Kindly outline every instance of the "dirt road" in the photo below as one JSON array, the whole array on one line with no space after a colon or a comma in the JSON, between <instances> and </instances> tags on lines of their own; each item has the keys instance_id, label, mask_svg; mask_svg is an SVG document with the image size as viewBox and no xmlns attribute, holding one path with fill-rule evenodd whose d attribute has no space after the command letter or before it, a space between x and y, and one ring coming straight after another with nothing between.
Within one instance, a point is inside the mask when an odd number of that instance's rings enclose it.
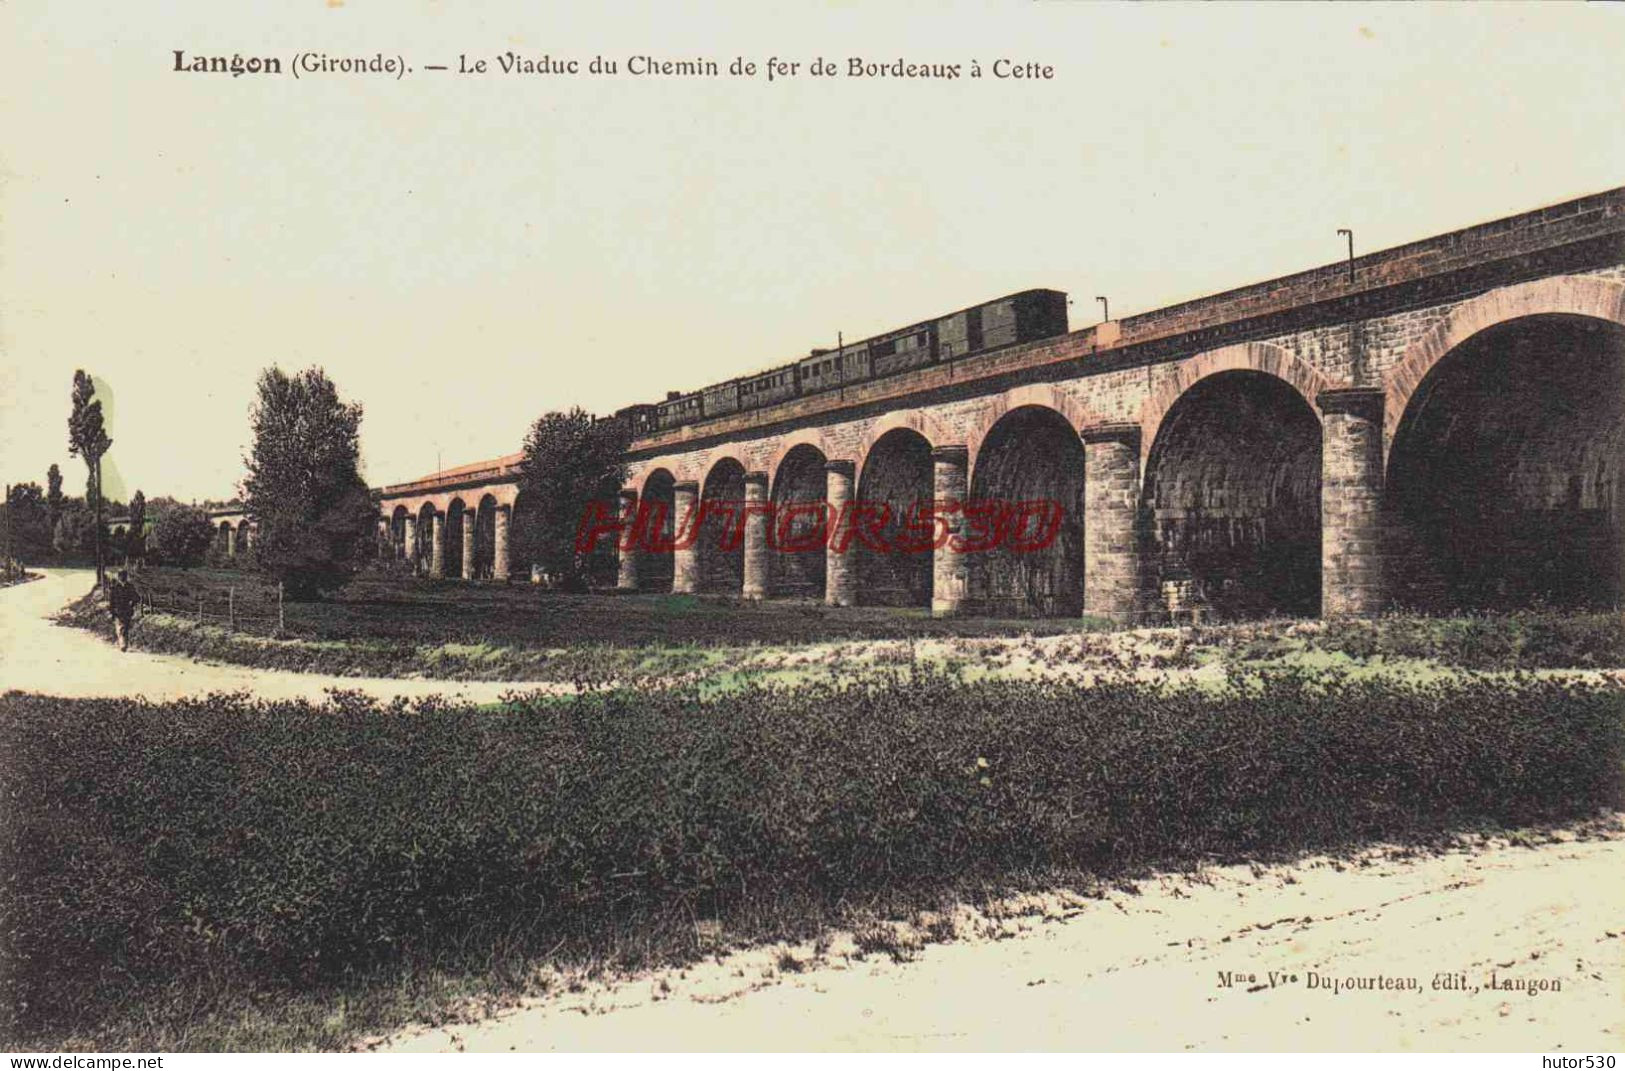
<instances>
[{"instance_id":1,"label":"dirt road","mask_svg":"<svg viewBox=\"0 0 1625 1071\"><path fill-rule=\"evenodd\" d=\"M1377 859L1365 867L1316 862L1255 876L1244 867L1213 871L1209 885L1173 878L1099 901L1046 897L1047 917L961 923L979 935L921 949L911 962L841 956L841 945L797 974L779 969L781 948L746 951L692 968L542 1000L474 1025L405 1032L379 1046L396 1051L659 1050L1522 1050L1616 1051L1625 1039L1625 908L1618 892L1625 869L1625 841L1611 840L1490 848L1407 861ZM1491 991L1490 979L1526 988Z\"/></svg>"},{"instance_id":2,"label":"dirt road","mask_svg":"<svg viewBox=\"0 0 1625 1071\"><path fill-rule=\"evenodd\" d=\"M559 690L558 683L517 684L502 682L469 682L342 677L269 670L194 661L183 657L134 651L120 652L115 646L81 629L55 626L49 618L92 587L94 575L88 570L49 570L42 579L0 589L0 693L11 689L74 697L138 695L157 700L221 692L250 691L260 697L322 699L330 688L360 691L382 698L446 695L487 703L513 691Z\"/></svg>"}]
</instances>

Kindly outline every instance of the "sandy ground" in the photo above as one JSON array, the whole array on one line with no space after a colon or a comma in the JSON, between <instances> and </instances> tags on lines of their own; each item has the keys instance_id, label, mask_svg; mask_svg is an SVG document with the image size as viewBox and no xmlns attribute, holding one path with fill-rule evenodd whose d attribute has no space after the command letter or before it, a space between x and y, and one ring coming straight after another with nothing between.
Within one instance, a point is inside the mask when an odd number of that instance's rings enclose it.
<instances>
[{"instance_id":1,"label":"sandy ground","mask_svg":"<svg viewBox=\"0 0 1625 1071\"><path fill-rule=\"evenodd\" d=\"M329 689L362 691L382 699L441 695L491 703L514 691L560 690L559 683L471 682L344 677L269 670L195 661L184 657L135 651L119 652L115 646L81 629L56 626L48 619L93 586L91 571L47 569L43 579L0 589L0 691L19 690L62 696L87 697L138 695L157 700L245 690L263 698L322 700Z\"/></svg>"},{"instance_id":2,"label":"sandy ground","mask_svg":"<svg viewBox=\"0 0 1625 1071\"><path fill-rule=\"evenodd\" d=\"M390 1051L677 1050L1059 1050L1616 1051L1625 1033L1625 841L1614 839L1483 848L1409 860L1370 852L1362 865L1319 860L1255 875L1249 868L1214 869L1201 881L1172 876L1094 900L1059 893L1031 900L1028 914L1001 918L961 915L953 943L926 945L904 963L878 952L859 959L849 938L815 959L812 948L788 950L807 965L789 974L779 966L784 947L738 951L692 967L540 998L478 1023L408 1031L370 1044ZM1491 977L1524 988L1492 991Z\"/></svg>"}]
</instances>

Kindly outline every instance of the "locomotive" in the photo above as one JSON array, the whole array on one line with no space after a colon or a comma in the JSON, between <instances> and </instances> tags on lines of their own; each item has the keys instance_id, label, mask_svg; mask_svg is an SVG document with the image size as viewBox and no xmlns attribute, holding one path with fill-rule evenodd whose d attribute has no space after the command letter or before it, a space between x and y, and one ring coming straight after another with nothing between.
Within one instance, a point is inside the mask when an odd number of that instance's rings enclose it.
<instances>
[{"instance_id":1,"label":"locomotive","mask_svg":"<svg viewBox=\"0 0 1625 1071\"><path fill-rule=\"evenodd\" d=\"M1059 291L1035 288L832 349L814 349L808 357L756 374L738 378L689 393L669 392L663 403L631 405L615 412L615 418L630 422L634 438L859 383L886 377L1015 344L1066 334L1068 326L1066 294Z\"/></svg>"}]
</instances>

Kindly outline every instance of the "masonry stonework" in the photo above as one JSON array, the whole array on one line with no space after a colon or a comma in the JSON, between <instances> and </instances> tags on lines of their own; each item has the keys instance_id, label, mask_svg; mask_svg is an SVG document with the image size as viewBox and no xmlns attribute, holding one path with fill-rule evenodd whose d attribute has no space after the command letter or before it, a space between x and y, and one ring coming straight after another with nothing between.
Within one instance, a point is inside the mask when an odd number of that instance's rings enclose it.
<instances>
[{"instance_id":1,"label":"masonry stonework","mask_svg":"<svg viewBox=\"0 0 1625 1071\"><path fill-rule=\"evenodd\" d=\"M695 514L698 498L698 482L684 479L674 485L673 503L676 545L673 551L673 593L692 594L699 592L701 583L700 556L700 543L692 530L696 519Z\"/></svg>"},{"instance_id":2,"label":"masonry stonework","mask_svg":"<svg viewBox=\"0 0 1625 1071\"><path fill-rule=\"evenodd\" d=\"M826 604L833 606L853 606L858 604L857 575L854 550L849 532L845 529L853 497L855 464L847 460L831 460L826 463L826 499L830 507L829 522L831 529L826 546Z\"/></svg>"},{"instance_id":3,"label":"masonry stonework","mask_svg":"<svg viewBox=\"0 0 1625 1071\"><path fill-rule=\"evenodd\" d=\"M967 563L957 544L964 531L963 515L953 508L967 499L968 452L964 446L946 445L932 448L933 478L933 501L939 507L945 507L939 517L939 525L946 529L933 556L931 609L934 616L949 616L959 613L964 608Z\"/></svg>"},{"instance_id":4,"label":"masonry stonework","mask_svg":"<svg viewBox=\"0 0 1625 1071\"><path fill-rule=\"evenodd\" d=\"M743 535L743 567L742 594L744 598L753 600L767 598L771 583L771 563L768 542L769 518L765 509L768 499L768 474L764 471L748 471L744 479L745 493Z\"/></svg>"},{"instance_id":5,"label":"masonry stonework","mask_svg":"<svg viewBox=\"0 0 1625 1071\"><path fill-rule=\"evenodd\" d=\"M622 591L636 591L638 587L638 542L625 535L626 530L635 528L638 510L638 493L631 489L622 489L619 494L620 515L623 528L623 536L617 541L618 559L617 588Z\"/></svg>"},{"instance_id":6,"label":"masonry stonework","mask_svg":"<svg viewBox=\"0 0 1625 1071\"><path fill-rule=\"evenodd\" d=\"M1236 607L1293 611L1307 584L1323 614L1370 614L1393 602L1394 562L1439 557L1426 523L1400 531L1387 482L1396 442L1429 397L1463 407L1459 418L1482 423L1476 449L1499 451L1514 422L1469 404L1469 393L1431 390L1443 372L1474 360L1498 325L1522 323L1530 360L1568 361L1566 323L1607 327L1587 351L1592 388L1564 387L1590 396L1585 427L1554 438L1521 428L1549 445L1506 453L1531 473L1506 493L1542 501L1505 529L1545 516L1586 542L1574 559L1621 576L1620 437L1616 378L1625 318L1625 189L1612 191L1357 258L1352 282L1344 262L1041 340L664 431L632 444L626 494L704 483L720 464L753 474L744 487L763 501L792 454L851 461L852 475L828 468L828 497L856 495L877 442L903 428L939 451L925 496L965 495L1002 418L1025 407L1046 410L1084 438L1083 611L1126 620L1158 620L1167 610L1163 589L1175 569L1174 585L1240 588L1261 584L1298 594L1249 598L1246 591L1215 592ZM510 497L517 455L383 491L385 513L401 504L411 516L463 486ZM1426 497L1429 480L1445 490L1453 478L1449 451L1407 447L1409 495ZM932 604L949 613L965 611L964 565L948 551L932 561ZM742 594L764 598L773 591L768 541L746 524ZM854 560L829 552L824 559L824 600L837 604L865 596ZM1305 470L1306 448L1265 441L1276 420L1283 434L1309 420L1316 463ZM694 560L671 556L676 591L699 586ZM1494 547L1468 544L1450 551L1478 555L1477 569L1494 571ZM639 576L633 549L621 556L620 587ZM1289 564L1253 561L1285 545ZM1159 526L1171 523L1183 534L1159 543ZM963 448L963 463L949 461L944 447ZM1589 489L1558 502L1569 483ZM1150 494L1164 495L1160 522ZM1611 545L1607 563L1593 546ZM1236 438L1243 413L1252 423Z\"/></svg>"},{"instance_id":7,"label":"masonry stonework","mask_svg":"<svg viewBox=\"0 0 1625 1071\"><path fill-rule=\"evenodd\" d=\"M1134 422L1096 424L1084 429L1086 515L1084 520L1085 568L1084 614L1130 624L1138 621L1143 608L1139 525L1139 495L1140 427Z\"/></svg>"},{"instance_id":8,"label":"masonry stonework","mask_svg":"<svg viewBox=\"0 0 1625 1071\"><path fill-rule=\"evenodd\" d=\"M1383 572L1380 554L1382 479L1382 391L1375 387L1357 386L1327 390L1316 399L1322 414L1322 615L1328 617L1371 616L1383 610Z\"/></svg>"},{"instance_id":9,"label":"masonry stonework","mask_svg":"<svg viewBox=\"0 0 1625 1071\"><path fill-rule=\"evenodd\" d=\"M431 515L432 533L430 575L436 578L443 578L445 574L445 514L437 511Z\"/></svg>"}]
</instances>

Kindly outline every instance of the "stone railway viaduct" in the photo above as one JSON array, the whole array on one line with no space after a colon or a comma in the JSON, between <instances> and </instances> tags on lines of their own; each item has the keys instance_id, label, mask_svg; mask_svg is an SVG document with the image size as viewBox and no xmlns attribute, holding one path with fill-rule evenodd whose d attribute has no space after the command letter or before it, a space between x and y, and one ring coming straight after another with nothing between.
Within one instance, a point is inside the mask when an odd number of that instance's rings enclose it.
<instances>
[{"instance_id":1,"label":"stone railway viaduct","mask_svg":"<svg viewBox=\"0 0 1625 1071\"><path fill-rule=\"evenodd\" d=\"M1473 610L1524 606L1617 607L1625 590L1625 465L1625 187L1330 265L1028 343L648 435L632 443L622 507L664 506L667 529L697 501L884 503L900 514L918 500L1055 499L1066 509L1059 537L1043 552L876 554L857 542L845 550L778 551L765 518L746 523L742 547L724 551L710 534L671 553L620 550L620 588L821 597L830 604L889 603L1003 614L1092 615L1125 621L1160 620L1189 608L1222 616L1373 614L1391 606ZM436 575L507 578L513 570L508 537L517 510L517 454L380 490L381 532L392 549Z\"/></svg>"}]
</instances>

